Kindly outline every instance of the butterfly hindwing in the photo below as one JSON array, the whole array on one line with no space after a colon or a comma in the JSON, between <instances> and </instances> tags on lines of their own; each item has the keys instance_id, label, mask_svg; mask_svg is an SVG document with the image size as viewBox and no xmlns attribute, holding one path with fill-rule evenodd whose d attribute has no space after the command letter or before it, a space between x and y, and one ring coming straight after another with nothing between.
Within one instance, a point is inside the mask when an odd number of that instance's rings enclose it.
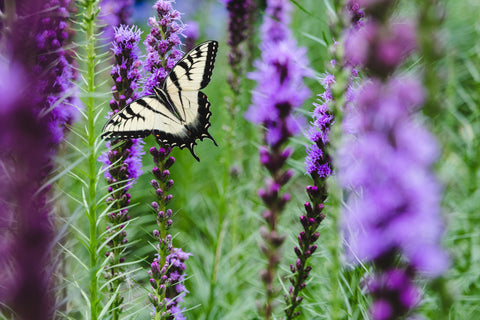
<instances>
[{"instance_id":1,"label":"butterfly hindwing","mask_svg":"<svg viewBox=\"0 0 480 320\"><path fill-rule=\"evenodd\" d=\"M181 131L166 130L160 125L154 128L153 133L157 140L172 147L178 146L180 149L187 148L190 150L195 159L199 160L194 151L194 147L197 139L202 140L208 138L213 141L215 145L217 145L213 137L209 134L208 129L211 125L209 121L211 115L210 108L210 103L204 92L194 92L196 97L195 101L191 101L196 105L196 117L189 122L184 124Z\"/></svg>"}]
</instances>

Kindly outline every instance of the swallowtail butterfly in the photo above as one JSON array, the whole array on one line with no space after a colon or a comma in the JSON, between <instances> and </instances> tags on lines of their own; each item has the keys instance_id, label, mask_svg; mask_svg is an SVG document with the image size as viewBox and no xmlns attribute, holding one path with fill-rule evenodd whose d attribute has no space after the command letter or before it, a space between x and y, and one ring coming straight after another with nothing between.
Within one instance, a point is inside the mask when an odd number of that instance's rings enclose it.
<instances>
[{"instance_id":1,"label":"swallowtail butterfly","mask_svg":"<svg viewBox=\"0 0 480 320\"><path fill-rule=\"evenodd\" d=\"M209 119L211 115L209 101L205 94L199 90L206 87L210 81L218 46L217 41L207 41L197 46L185 55L173 68L167 77L162 88L154 87L154 94L137 99L115 114L111 118L105 125L103 129L102 137L108 139L124 139L142 138L152 134L160 142L171 147L188 148L197 161L200 161L193 149L197 139L209 138L217 145L214 139L208 132L210 125Z\"/></svg>"}]
</instances>

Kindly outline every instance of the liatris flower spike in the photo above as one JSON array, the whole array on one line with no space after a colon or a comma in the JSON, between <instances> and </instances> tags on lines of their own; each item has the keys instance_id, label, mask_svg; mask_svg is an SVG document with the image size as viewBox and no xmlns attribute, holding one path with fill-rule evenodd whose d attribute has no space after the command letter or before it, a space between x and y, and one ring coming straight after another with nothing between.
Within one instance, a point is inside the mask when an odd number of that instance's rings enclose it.
<instances>
[{"instance_id":1,"label":"liatris flower spike","mask_svg":"<svg viewBox=\"0 0 480 320\"><path fill-rule=\"evenodd\" d=\"M112 211L106 215L109 224L107 228L107 243L110 249L106 254L109 259L109 263L105 268L105 276L109 281L109 290L115 297L110 308L114 318L118 318L121 311L121 306L123 299L119 294L119 288L124 280L122 276L123 268L119 265L125 261L125 257L121 256L128 241L126 229L127 222L130 218L128 209L131 197L128 191L142 173L141 166L141 158L144 153L142 149L143 141L139 139L117 140L105 143L108 150L98 159L105 165L105 178L107 179L110 196L105 200L111 207ZM114 29L113 52L115 56L115 63L112 68L111 75L115 84L112 89L113 98L110 103L113 115L114 114L138 97L137 89L141 74L141 62L138 56L138 45L141 33L137 28L122 25Z\"/></svg>"},{"instance_id":2,"label":"liatris flower spike","mask_svg":"<svg viewBox=\"0 0 480 320\"><path fill-rule=\"evenodd\" d=\"M309 94L309 90L303 86L303 78L310 75L307 67L308 63L305 49L297 47L288 27L289 19L290 5L288 1L271 0L267 2L266 14L262 26L262 41L260 47L262 51L262 58L255 63L256 70L248 76L258 83L252 95L252 104L244 117L251 122L264 126L264 146L260 147L260 162L269 172L271 177L266 179L264 188L259 189L258 194L265 204L266 208L262 215L267 225L261 227L260 232L265 243L261 244L261 249L268 261L266 269L261 271L261 278L265 288L265 302L261 303L260 308L266 319L270 319L274 311L274 301L279 291L274 286L278 264L281 260L280 248L285 238L277 229L278 219L290 197L288 193L282 193L281 189L292 177L293 172L282 168L291 154L292 150L283 146L289 138L300 131L299 124L302 120L294 114L294 110L300 107Z\"/></svg>"},{"instance_id":3,"label":"liatris flower spike","mask_svg":"<svg viewBox=\"0 0 480 320\"><path fill-rule=\"evenodd\" d=\"M363 6L369 19L363 26L350 33L345 44L345 56L348 63L363 66L369 77L357 91L351 109L356 114L345 117L346 125L356 136L346 138L340 150L339 170L343 186L362 192L350 193L344 221L350 257L355 262L371 262L374 266L374 274L367 282L367 287L374 300L369 311L375 320L397 319L410 313L419 302L420 290L415 287L415 275L439 276L448 268L448 260L440 245L440 241L443 228L440 217L441 189L432 172L432 166L439 153L435 138L413 117L424 101L424 91L420 82L413 78L394 76L394 72L416 46L416 27L412 22L392 23L391 13L393 3L389 1L365 1L358 2Z\"/></svg>"}]
</instances>

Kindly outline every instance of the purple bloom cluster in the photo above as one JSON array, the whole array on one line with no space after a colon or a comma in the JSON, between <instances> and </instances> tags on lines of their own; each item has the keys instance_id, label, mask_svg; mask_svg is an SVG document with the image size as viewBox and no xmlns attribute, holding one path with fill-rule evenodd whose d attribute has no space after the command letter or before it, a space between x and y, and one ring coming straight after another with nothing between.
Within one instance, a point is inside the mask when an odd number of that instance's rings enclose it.
<instances>
[{"instance_id":1,"label":"purple bloom cluster","mask_svg":"<svg viewBox=\"0 0 480 320\"><path fill-rule=\"evenodd\" d=\"M133 12L134 0L102 0L100 4L101 11L99 16L100 25L104 24L104 31L103 38L107 40L107 42L113 41L116 33L115 29L121 25L131 25Z\"/></svg>"},{"instance_id":2,"label":"purple bloom cluster","mask_svg":"<svg viewBox=\"0 0 480 320\"><path fill-rule=\"evenodd\" d=\"M39 104L41 107L40 116L44 116L48 118L52 147L61 142L67 129L66 126L71 125L77 113L77 109L78 101L74 100L74 85L73 81L76 77L76 73L72 65L73 61L73 51L66 49L66 45L70 43L73 33L67 24L70 14L68 10L71 5L71 0L51 0L46 2L42 7L46 10L56 7L55 14L48 14L41 19L35 37L37 59L34 69L34 73L44 73L46 69L47 74L43 76L38 86L38 90L39 96L44 98Z\"/></svg>"},{"instance_id":3,"label":"purple bloom cluster","mask_svg":"<svg viewBox=\"0 0 480 320\"><path fill-rule=\"evenodd\" d=\"M375 273L368 286L370 292L374 299L371 309L372 317L377 320L395 319L410 312L419 301L418 292L414 285L414 275L419 272L431 276L441 275L448 268L448 260L440 245L440 241L443 229L440 214L441 188L430 170L439 153L435 139L414 117L424 101L424 91L421 83L412 78L393 76L394 72L416 46L414 23L392 23L390 15L393 7L392 1L359 1L369 18L363 26L348 34L345 45L345 56L347 64L357 64L365 69L369 77L355 93L355 99L348 110L351 114L345 117L345 127L353 134L346 138L339 152L339 171L343 186L358 191L350 193L347 210L344 219L350 258L355 261L371 261L375 267ZM406 258L403 263L399 263L398 254Z\"/></svg>"},{"instance_id":4,"label":"purple bloom cluster","mask_svg":"<svg viewBox=\"0 0 480 320\"><path fill-rule=\"evenodd\" d=\"M442 231L440 218L440 187L430 171L431 166L438 156L438 148L434 137L423 127L411 119L412 115L420 106L423 101L423 91L420 83L412 79L392 79L385 83L375 80L366 83L358 90L356 104L357 116L351 119L351 126L356 128L357 136L347 141L343 147L342 179L345 186L357 189L362 189L363 195L360 199L351 199L350 210L345 218L350 230L350 244L352 252L360 259L374 260L393 250L400 250L417 269L436 275L441 274L447 266L445 256L440 247L439 241Z\"/></svg>"},{"instance_id":5,"label":"purple bloom cluster","mask_svg":"<svg viewBox=\"0 0 480 320\"><path fill-rule=\"evenodd\" d=\"M112 90L114 99L109 103L114 112L117 112L139 97L137 90L139 81L142 77L142 63L139 57L139 50L138 46L142 32L137 27L132 26L121 25L114 29L113 52L115 56L115 63L110 73L113 79L115 84Z\"/></svg>"},{"instance_id":6,"label":"purple bloom cluster","mask_svg":"<svg viewBox=\"0 0 480 320\"><path fill-rule=\"evenodd\" d=\"M185 34L185 51L188 52L194 48L200 35L200 28L197 22L195 21L188 21L185 25L184 36Z\"/></svg>"},{"instance_id":7,"label":"purple bloom cluster","mask_svg":"<svg viewBox=\"0 0 480 320\"><path fill-rule=\"evenodd\" d=\"M140 39L141 32L135 27L119 26L115 31L115 39L113 43L113 50L115 57L115 63L112 68L111 75L115 84L112 88L113 98L109 103L114 114L139 97L136 91L141 75L140 69L142 64L138 57L138 46ZM109 182L109 184L113 184L115 189L122 189L125 191L129 189L138 177L142 174L141 165L142 147L143 141L140 139L132 139L119 144L120 140L116 140L112 143L107 141L108 152L102 155L99 159L109 169L105 171L105 176Z\"/></svg>"},{"instance_id":8,"label":"purple bloom cluster","mask_svg":"<svg viewBox=\"0 0 480 320\"><path fill-rule=\"evenodd\" d=\"M245 116L251 122L262 125L265 129L264 141L266 145L260 148L260 162L270 173L272 178L267 179L265 187L257 191L267 208L263 214L267 226L261 228L260 232L265 242L261 247L262 252L266 255L268 262L267 268L261 274L261 278L264 283L266 291L266 302L261 308L267 319L271 317L273 310L273 301L278 292L274 287L273 283L280 258L280 248L285 238L277 232L278 217L290 199L290 195L281 193L281 187L287 183L293 175L292 171L282 169L292 150L283 147L289 138L300 131L300 124L302 119L293 115L294 110L300 107L309 94L309 90L303 85L303 78L310 75L305 49L297 47L288 27L290 7L290 3L285 0L272 0L267 2L267 7L262 28L262 41L260 47L262 51L262 58L254 64L257 70L248 75L258 83L253 95L251 105Z\"/></svg>"},{"instance_id":9,"label":"purple bloom cluster","mask_svg":"<svg viewBox=\"0 0 480 320\"><path fill-rule=\"evenodd\" d=\"M313 118L312 125L308 133L308 137L312 144L307 149L307 156L305 160L305 166L307 173L311 175L315 178L326 178L332 174L331 161L330 157L326 152L326 147L329 142L329 137L330 127L333 123L334 117L329 110L328 102L332 99L331 88L335 81L335 77L328 73L323 80L323 84L325 88L325 92L319 95L320 103L314 102L313 104L315 108L313 112Z\"/></svg>"},{"instance_id":10,"label":"purple bloom cluster","mask_svg":"<svg viewBox=\"0 0 480 320\"><path fill-rule=\"evenodd\" d=\"M155 258L150 267L149 273L151 285L159 295L165 295L164 301L159 301L158 296L154 294L149 294L149 299L154 306L155 312L152 316L156 313L160 313L162 318L170 319L171 315L175 320L182 320L186 319L183 313L186 309L180 307L179 303L183 302L183 298L188 292L184 286L186 265L184 263L192 254L183 252L181 248L170 248L171 253L167 256L165 264L161 268L159 259ZM154 231L154 235L158 234ZM162 311L166 307L166 311Z\"/></svg>"},{"instance_id":11,"label":"purple bloom cluster","mask_svg":"<svg viewBox=\"0 0 480 320\"><path fill-rule=\"evenodd\" d=\"M138 58L138 45L141 33L136 27L119 26L115 31L115 39L113 43L113 50L115 57L116 64L112 67L111 75L115 83L112 89L114 99L109 102L113 112L117 112L138 97L136 90L141 76L140 70L141 62ZM98 160L104 163L106 170L105 175L110 185L109 192L123 190L120 195L117 191L113 193L118 196L116 200L120 199L138 178L142 174L141 165L141 157L144 153L142 149L143 141L140 139L134 139L121 142L121 140L116 140L112 142L107 142L107 147L109 151L101 156Z\"/></svg>"},{"instance_id":12,"label":"purple bloom cluster","mask_svg":"<svg viewBox=\"0 0 480 320\"><path fill-rule=\"evenodd\" d=\"M157 11L158 19L153 17L149 18L148 25L152 28L144 43L147 51L147 55L144 67L146 71L151 73L145 83L143 93L144 95L153 94L153 87L162 86L170 70L174 67L176 63L182 56L182 51L178 48L181 43L180 36L183 35L184 26L180 18L180 13L172 7L172 1L166 0L158 0L153 7Z\"/></svg>"},{"instance_id":13,"label":"purple bloom cluster","mask_svg":"<svg viewBox=\"0 0 480 320\"><path fill-rule=\"evenodd\" d=\"M20 319L53 319L55 298L50 277L55 267L51 260L51 253L54 237L54 225L49 198L50 186L45 184L53 168L53 158L56 148L63 138L66 128L73 120L76 110L71 104L73 100L71 96L75 73L71 65L72 53L64 48L69 43L72 32L68 25L70 1L48 1L26 0L16 7L16 19L5 19L3 23L13 23L2 27L7 31L2 37L2 54L0 88L3 98L0 114L0 163L0 235L0 298L3 309L13 312L8 316Z\"/></svg>"},{"instance_id":14,"label":"purple bloom cluster","mask_svg":"<svg viewBox=\"0 0 480 320\"><path fill-rule=\"evenodd\" d=\"M374 20L368 20L361 28L353 29L345 43L345 58L350 65L362 66L370 71L380 77L386 77L391 74L404 59L404 58L416 48L416 27L410 22L399 22L385 26Z\"/></svg>"}]
</instances>

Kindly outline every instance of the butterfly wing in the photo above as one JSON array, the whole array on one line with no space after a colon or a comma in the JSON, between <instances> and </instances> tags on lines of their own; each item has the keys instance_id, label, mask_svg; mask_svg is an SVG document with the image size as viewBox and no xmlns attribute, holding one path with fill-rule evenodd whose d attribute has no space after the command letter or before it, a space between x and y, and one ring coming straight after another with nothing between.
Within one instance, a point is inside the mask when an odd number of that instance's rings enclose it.
<instances>
[{"instance_id":1,"label":"butterfly wing","mask_svg":"<svg viewBox=\"0 0 480 320\"><path fill-rule=\"evenodd\" d=\"M165 130L174 134L180 133L184 128L180 121L170 110L165 102L160 100L155 95L151 95L137 99L115 114L111 118L105 125L103 129L102 137L107 139L118 138L123 139L142 138L150 135L156 126L160 126Z\"/></svg>"},{"instance_id":2,"label":"butterfly wing","mask_svg":"<svg viewBox=\"0 0 480 320\"><path fill-rule=\"evenodd\" d=\"M193 150L197 139L209 138L217 145L215 141L208 132L210 125L210 103L204 93L198 90L204 89L210 81L218 46L217 41L208 41L199 45L186 54L174 67L165 80L163 89L154 87L155 95L147 96L136 100L114 115L104 126L102 137L109 139L114 138L141 138L153 133L157 140L172 147L177 146L182 149L188 147L195 159L199 160Z\"/></svg>"},{"instance_id":3,"label":"butterfly wing","mask_svg":"<svg viewBox=\"0 0 480 320\"><path fill-rule=\"evenodd\" d=\"M204 93L199 91L207 86L211 78L218 46L218 42L214 41L208 41L199 45L186 54L174 67L166 79L163 90L155 88L156 96L166 95L165 99L170 102L173 112L177 114L180 120L184 125L189 138L185 140L179 141L176 144L181 148L188 147L194 156L198 161L198 157L193 153L193 148L196 144L196 139L203 140L205 137L210 139L217 145L215 141L208 132L210 125L209 119L211 115L210 108L210 103Z\"/></svg>"}]
</instances>

